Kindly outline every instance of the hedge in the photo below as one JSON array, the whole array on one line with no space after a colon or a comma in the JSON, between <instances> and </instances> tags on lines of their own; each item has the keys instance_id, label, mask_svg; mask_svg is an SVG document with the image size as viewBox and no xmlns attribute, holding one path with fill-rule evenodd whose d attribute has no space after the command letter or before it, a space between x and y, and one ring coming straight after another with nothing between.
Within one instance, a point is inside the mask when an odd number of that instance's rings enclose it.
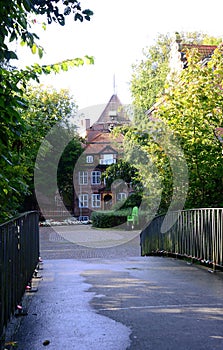
<instances>
[{"instance_id":1,"label":"hedge","mask_svg":"<svg viewBox=\"0 0 223 350\"><path fill-rule=\"evenodd\" d=\"M100 212L102 211L93 212L91 215L92 226L99 228L109 228L117 226L123 224L127 222L127 216L131 214L131 208L128 208L128 209L116 211L106 211Z\"/></svg>"}]
</instances>

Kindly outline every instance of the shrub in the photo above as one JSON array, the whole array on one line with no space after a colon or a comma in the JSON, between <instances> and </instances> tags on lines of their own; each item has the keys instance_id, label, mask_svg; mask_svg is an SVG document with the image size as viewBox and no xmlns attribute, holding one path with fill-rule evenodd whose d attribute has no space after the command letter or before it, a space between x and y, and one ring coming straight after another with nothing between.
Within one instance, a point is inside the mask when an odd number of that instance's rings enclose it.
<instances>
[{"instance_id":1,"label":"shrub","mask_svg":"<svg viewBox=\"0 0 223 350\"><path fill-rule=\"evenodd\" d=\"M117 226L123 224L127 222L127 216L131 214L131 208L128 209L116 211L107 211L99 212L101 211L94 212L91 214L91 218L92 224L94 227L101 228L109 228Z\"/></svg>"}]
</instances>

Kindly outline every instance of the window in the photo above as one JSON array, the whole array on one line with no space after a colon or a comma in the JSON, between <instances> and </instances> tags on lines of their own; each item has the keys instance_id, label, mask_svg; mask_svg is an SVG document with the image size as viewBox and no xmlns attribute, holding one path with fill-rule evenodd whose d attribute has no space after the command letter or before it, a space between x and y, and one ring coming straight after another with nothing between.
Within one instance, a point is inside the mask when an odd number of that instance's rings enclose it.
<instances>
[{"instance_id":1,"label":"window","mask_svg":"<svg viewBox=\"0 0 223 350\"><path fill-rule=\"evenodd\" d=\"M94 185L101 184L101 172L99 171L93 171L91 174L91 184Z\"/></svg>"},{"instance_id":2,"label":"window","mask_svg":"<svg viewBox=\"0 0 223 350\"><path fill-rule=\"evenodd\" d=\"M88 155L87 157L86 155L86 163L93 163L94 158L93 157L92 155Z\"/></svg>"},{"instance_id":3,"label":"window","mask_svg":"<svg viewBox=\"0 0 223 350\"><path fill-rule=\"evenodd\" d=\"M101 155L100 164L105 165L115 164L116 162L116 158L114 156L116 155L112 154L103 154Z\"/></svg>"},{"instance_id":4,"label":"window","mask_svg":"<svg viewBox=\"0 0 223 350\"><path fill-rule=\"evenodd\" d=\"M92 208L100 208L101 206L101 199L100 194L92 194Z\"/></svg>"},{"instance_id":5,"label":"window","mask_svg":"<svg viewBox=\"0 0 223 350\"><path fill-rule=\"evenodd\" d=\"M88 194L82 194L80 195L79 196L79 208L88 208Z\"/></svg>"},{"instance_id":6,"label":"window","mask_svg":"<svg viewBox=\"0 0 223 350\"><path fill-rule=\"evenodd\" d=\"M125 199L126 199L127 196L126 193L120 192L121 193L117 193L116 197L117 201L121 201Z\"/></svg>"},{"instance_id":7,"label":"window","mask_svg":"<svg viewBox=\"0 0 223 350\"><path fill-rule=\"evenodd\" d=\"M79 185L87 185L88 183L88 175L87 171L79 171Z\"/></svg>"}]
</instances>

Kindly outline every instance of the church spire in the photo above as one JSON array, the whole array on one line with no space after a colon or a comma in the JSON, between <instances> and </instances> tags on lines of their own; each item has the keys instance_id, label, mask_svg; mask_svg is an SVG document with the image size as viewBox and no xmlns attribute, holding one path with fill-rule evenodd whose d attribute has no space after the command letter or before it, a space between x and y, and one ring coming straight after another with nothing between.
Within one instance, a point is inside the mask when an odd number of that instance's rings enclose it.
<instances>
[{"instance_id":1,"label":"church spire","mask_svg":"<svg viewBox=\"0 0 223 350\"><path fill-rule=\"evenodd\" d=\"M116 95L116 81L115 72L113 75L113 94Z\"/></svg>"}]
</instances>

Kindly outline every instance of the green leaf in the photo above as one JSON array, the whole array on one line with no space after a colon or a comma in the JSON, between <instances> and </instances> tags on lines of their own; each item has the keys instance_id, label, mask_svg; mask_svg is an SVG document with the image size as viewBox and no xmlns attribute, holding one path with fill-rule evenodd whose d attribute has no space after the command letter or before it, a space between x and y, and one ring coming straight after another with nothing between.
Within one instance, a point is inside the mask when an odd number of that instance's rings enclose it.
<instances>
[{"instance_id":1,"label":"green leaf","mask_svg":"<svg viewBox=\"0 0 223 350\"><path fill-rule=\"evenodd\" d=\"M57 73L61 72L60 71L60 65L58 64L54 64L52 67L53 70Z\"/></svg>"},{"instance_id":2,"label":"green leaf","mask_svg":"<svg viewBox=\"0 0 223 350\"><path fill-rule=\"evenodd\" d=\"M44 74L50 74L52 70L50 66L43 66L43 68L42 69Z\"/></svg>"},{"instance_id":3,"label":"green leaf","mask_svg":"<svg viewBox=\"0 0 223 350\"><path fill-rule=\"evenodd\" d=\"M17 40L17 36L15 31L14 30L11 34L9 41L11 42L15 40L16 38Z\"/></svg>"},{"instance_id":4,"label":"green leaf","mask_svg":"<svg viewBox=\"0 0 223 350\"><path fill-rule=\"evenodd\" d=\"M18 100L16 101L18 106L23 108L27 108L28 106L28 104L24 101L16 99Z\"/></svg>"},{"instance_id":5,"label":"green leaf","mask_svg":"<svg viewBox=\"0 0 223 350\"><path fill-rule=\"evenodd\" d=\"M74 17L74 18L75 21L80 20L78 21L83 22L83 16L81 14L77 13L76 13Z\"/></svg>"},{"instance_id":6,"label":"green leaf","mask_svg":"<svg viewBox=\"0 0 223 350\"><path fill-rule=\"evenodd\" d=\"M23 0L23 4L26 10L29 12L31 11L32 5L30 0Z\"/></svg>"},{"instance_id":7,"label":"green leaf","mask_svg":"<svg viewBox=\"0 0 223 350\"><path fill-rule=\"evenodd\" d=\"M65 20L63 15L58 15L57 18L58 21L61 26L64 26L65 24Z\"/></svg>"},{"instance_id":8,"label":"green leaf","mask_svg":"<svg viewBox=\"0 0 223 350\"><path fill-rule=\"evenodd\" d=\"M85 55L85 58L86 64L94 64L94 57L92 56Z\"/></svg>"},{"instance_id":9,"label":"green leaf","mask_svg":"<svg viewBox=\"0 0 223 350\"><path fill-rule=\"evenodd\" d=\"M40 59L43 57L43 48L42 47L38 47L38 55Z\"/></svg>"},{"instance_id":10,"label":"green leaf","mask_svg":"<svg viewBox=\"0 0 223 350\"><path fill-rule=\"evenodd\" d=\"M13 165L11 161L4 155L1 155L1 156L9 165Z\"/></svg>"},{"instance_id":11,"label":"green leaf","mask_svg":"<svg viewBox=\"0 0 223 350\"><path fill-rule=\"evenodd\" d=\"M89 17L93 15L94 14L93 11L92 11L88 9L84 10L82 13L85 15L89 16Z\"/></svg>"},{"instance_id":12,"label":"green leaf","mask_svg":"<svg viewBox=\"0 0 223 350\"><path fill-rule=\"evenodd\" d=\"M21 46L25 46L26 44L26 43L23 39L20 43Z\"/></svg>"},{"instance_id":13,"label":"green leaf","mask_svg":"<svg viewBox=\"0 0 223 350\"><path fill-rule=\"evenodd\" d=\"M18 58L15 52L11 51L6 51L4 55L7 61L8 60L9 61L11 59L18 59Z\"/></svg>"},{"instance_id":14,"label":"green leaf","mask_svg":"<svg viewBox=\"0 0 223 350\"><path fill-rule=\"evenodd\" d=\"M67 6L64 10L64 14L65 16L70 14L71 13L71 9L70 6Z\"/></svg>"},{"instance_id":15,"label":"green leaf","mask_svg":"<svg viewBox=\"0 0 223 350\"><path fill-rule=\"evenodd\" d=\"M42 29L45 30L46 30L47 27L45 22L43 22L42 25Z\"/></svg>"},{"instance_id":16,"label":"green leaf","mask_svg":"<svg viewBox=\"0 0 223 350\"><path fill-rule=\"evenodd\" d=\"M85 65L84 64L84 60L81 58L77 58L74 60L74 64L77 66Z\"/></svg>"},{"instance_id":17,"label":"green leaf","mask_svg":"<svg viewBox=\"0 0 223 350\"><path fill-rule=\"evenodd\" d=\"M34 54L36 54L37 50L37 47L35 43L32 45L31 52Z\"/></svg>"},{"instance_id":18,"label":"green leaf","mask_svg":"<svg viewBox=\"0 0 223 350\"><path fill-rule=\"evenodd\" d=\"M68 71L68 64L65 62L64 61L61 65L61 69L64 71Z\"/></svg>"}]
</instances>

